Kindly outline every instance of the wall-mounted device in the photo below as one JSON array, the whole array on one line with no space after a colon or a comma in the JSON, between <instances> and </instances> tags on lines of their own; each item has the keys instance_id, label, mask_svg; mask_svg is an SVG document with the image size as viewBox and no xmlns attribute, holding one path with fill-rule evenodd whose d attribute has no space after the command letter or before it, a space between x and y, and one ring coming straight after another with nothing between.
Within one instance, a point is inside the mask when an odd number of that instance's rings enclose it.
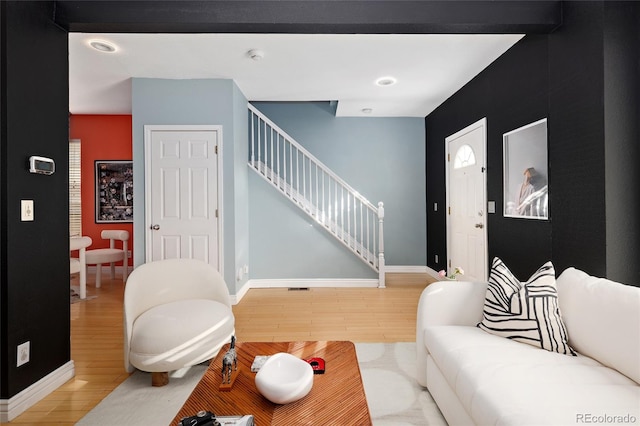
<instances>
[{"instance_id":1,"label":"wall-mounted device","mask_svg":"<svg viewBox=\"0 0 640 426\"><path fill-rule=\"evenodd\" d=\"M49 175L53 174L55 171L55 163L53 159L45 157L37 156L31 156L29 159L29 172L33 173Z\"/></svg>"}]
</instances>

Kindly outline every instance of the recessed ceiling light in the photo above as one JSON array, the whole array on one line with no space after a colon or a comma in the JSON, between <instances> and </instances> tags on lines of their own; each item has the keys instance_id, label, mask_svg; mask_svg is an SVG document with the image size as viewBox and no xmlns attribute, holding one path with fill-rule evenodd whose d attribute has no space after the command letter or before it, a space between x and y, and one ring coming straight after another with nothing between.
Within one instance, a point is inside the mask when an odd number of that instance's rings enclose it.
<instances>
[{"instance_id":1,"label":"recessed ceiling light","mask_svg":"<svg viewBox=\"0 0 640 426\"><path fill-rule=\"evenodd\" d=\"M117 49L116 45L107 41L101 40L89 40L89 45L93 48L99 51L109 53L115 52Z\"/></svg>"},{"instance_id":2,"label":"recessed ceiling light","mask_svg":"<svg viewBox=\"0 0 640 426\"><path fill-rule=\"evenodd\" d=\"M372 108L364 108L360 111L362 111L362 113L367 114L371 114L372 112Z\"/></svg>"},{"instance_id":3,"label":"recessed ceiling light","mask_svg":"<svg viewBox=\"0 0 640 426\"><path fill-rule=\"evenodd\" d=\"M390 76L386 76L380 78L376 80L376 85L381 86L390 86L396 84L397 81L396 78Z\"/></svg>"}]
</instances>

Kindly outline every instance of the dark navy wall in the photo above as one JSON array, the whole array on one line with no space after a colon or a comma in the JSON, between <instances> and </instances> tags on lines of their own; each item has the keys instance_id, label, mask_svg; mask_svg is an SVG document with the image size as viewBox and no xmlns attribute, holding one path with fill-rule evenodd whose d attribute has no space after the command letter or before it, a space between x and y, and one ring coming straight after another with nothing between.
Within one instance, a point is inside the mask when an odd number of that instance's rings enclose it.
<instances>
[{"instance_id":1,"label":"dark navy wall","mask_svg":"<svg viewBox=\"0 0 640 426\"><path fill-rule=\"evenodd\" d=\"M548 61L546 36L526 36L478 76L426 118L427 144L427 156L428 264L432 269L439 270L445 268L446 256L446 209L434 210L433 205L445 206L445 138L481 118L487 117L487 198L496 202L496 214L488 214L489 259L499 255L516 274L523 273L540 265L551 256L551 226L549 221L502 218L503 205L502 134L547 116ZM434 263L436 254L440 263Z\"/></svg>"},{"instance_id":2,"label":"dark navy wall","mask_svg":"<svg viewBox=\"0 0 640 426\"><path fill-rule=\"evenodd\" d=\"M53 4L49 2L0 2L1 81L0 212L0 399L8 399L66 363L70 360L69 267L68 212L68 60L67 33L52 22ZM54 158L57 172L49 176L28 173L28 159L32 154ZM34 200L34 222L20 222L20 203L22 199ZM30 340L30 362L16 368L17 345Z\"/></svg>"},{"instance_id":3,"label":"dark navy wall","mask_svg":"<svg viewBox=\"0 0 640 426\"><path fill-rule=\"evenodd\" d=\"M638 220L640 209L640 190L631 189L640 179L640 170L638 166L640 155L640 64L638 56L640 49L640 4L632 2L610 4L606 2L604 6L605 32L604 37L605 127L606 191L607 219L606 224L607 246L607 274L614 279L624 279L635 276L635 283L639 282L637 262L629 262L626 253L640 254L640 220Z\"/></svg>"},{"instance_id":4,"label":"dark navy wall","mask_svg":"<svg viewBox=\"0 0 640 426\"><path fill-rule=\"evenodd\" d=\"M552 260L558 272L572 265L590 273L637 285L640 281L640 266L637 261L639 235L637 213L637 195L621 200L620 189L611 201L606 191L610 186L616 187L639 175L630 165L638 163L638 41L637 37L638 17L637 6L610 2L566 2L563 6L563 26L550 35L527 36L512 48L426 118L427 148L427 264L435 270L443 269L446 256L446 220L443 209L433 212L433 203L445 204L444 138L483 117L487 117L488 128L487 155L488 200L496 201L496 213L488 217L488 241L489 259L499 255L520 279L526 279L545 261ZM503 171L502 133L548 116L549 151L550 221L503 218L502 181ZM630 14L617 14L605 19L605 3L607 8L628 7ZM615 83L605 77L605 56L617 65L609 68L608 76L615 78ZM619 95L626 92L631 93L626 100ZM437 253L441 263L434 263Z\"/></svg>"},{"instance_id":5,"label":"dark navy wall","mask_svg":"<svg viewBox=\"0 0 640 426\"><path fill-rule=\"evenodd\" d=\"M566 24L549 38L549 72L551 76L549 91L549 128L550 194L553 228L552 258L558 269L573 266L602 277L607 274L606 261L606 228L603 95L604 91L603 57L603 18L601 2L567 2L564 6Z\"/></svg>"}]
</instances>

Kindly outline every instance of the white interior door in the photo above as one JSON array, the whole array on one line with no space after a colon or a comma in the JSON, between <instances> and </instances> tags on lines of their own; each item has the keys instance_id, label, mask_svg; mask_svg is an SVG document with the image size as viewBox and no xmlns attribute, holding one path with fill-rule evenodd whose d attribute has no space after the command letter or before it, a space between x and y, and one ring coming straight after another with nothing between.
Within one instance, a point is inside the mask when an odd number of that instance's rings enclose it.
<instances>
[{"instance_id":1,"label":"white interior door","mask_svg":"<svg viewBox=\"0 0 640 426\"><path fill-rule=\"evenodd\" d=\"M486 119L483 119L445 139L446 148L447 180L447 202L448 206L447 215L447 266L450 274L456 266L464 269L464 280L473 281L486 280L488 264L487 239L486 201Z\"/></svg>"},{"instance_id":2,"label":"white interior door","mask_svg":"<svg viewBox=\"0 0 640 426\"><path fill-rule=\"evenodd\" d=\"M145 200L147 224L147 261L175 258L193 258L205 261L219 270L221 264L219 231L220 227L218 178L219 174L219 156L217 152L221 143L221 128L217 126L145 126L146 188Z\"/></svg>"}]
</instances>

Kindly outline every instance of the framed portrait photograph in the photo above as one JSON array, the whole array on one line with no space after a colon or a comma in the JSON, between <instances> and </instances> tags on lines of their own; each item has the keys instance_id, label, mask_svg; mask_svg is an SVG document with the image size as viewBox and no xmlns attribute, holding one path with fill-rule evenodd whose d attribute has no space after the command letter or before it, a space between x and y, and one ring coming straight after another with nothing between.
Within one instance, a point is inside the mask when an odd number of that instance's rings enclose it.
<instances>
[{"instance_id":1,"label":"framed portrait photograph","mask_svg":"<svg viewBox=\"0 0 640 426\"><path fill-rule=\"evenodd\" d=\"M95 160L96 206L95 219L96 223L133 222L133 162L130 160Z\"/></svg>"},{"instance_id":2,"label":"framed portrait photograph","mask_svg":"<svg viewBox=\"0 0 640 426\"><path fill-rule=\"evenodd\" d=\"M504 172L504 217L548 220L549 216L548 196L549 192L548 184L547 119L545 118L503 134Z\"/></svg>"}]
</instances>

